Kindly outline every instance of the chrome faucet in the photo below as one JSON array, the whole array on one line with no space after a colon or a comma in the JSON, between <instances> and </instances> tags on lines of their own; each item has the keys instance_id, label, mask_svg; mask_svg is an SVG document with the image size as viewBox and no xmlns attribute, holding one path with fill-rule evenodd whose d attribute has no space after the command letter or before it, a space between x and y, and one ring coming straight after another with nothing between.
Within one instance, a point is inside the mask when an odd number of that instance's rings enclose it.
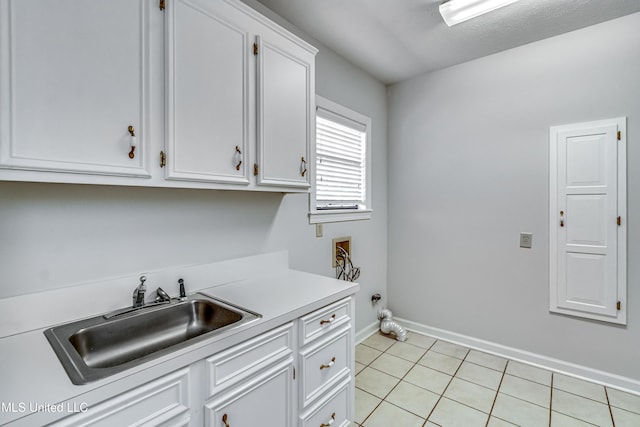
<instances>
[{"instance_id":1,"label":"chrome faucet","mask_svg":"<svg viewBox=\"0 0 640 427\"><path fill-rule=\"evenodd\" d=\"M141 276L140 279L141 283L137 286L133 293L133 308L142 307L145 303L144 299L145 297L146 287L144 283L146 280L146 276Z\"/></svg>"}]
</instances>

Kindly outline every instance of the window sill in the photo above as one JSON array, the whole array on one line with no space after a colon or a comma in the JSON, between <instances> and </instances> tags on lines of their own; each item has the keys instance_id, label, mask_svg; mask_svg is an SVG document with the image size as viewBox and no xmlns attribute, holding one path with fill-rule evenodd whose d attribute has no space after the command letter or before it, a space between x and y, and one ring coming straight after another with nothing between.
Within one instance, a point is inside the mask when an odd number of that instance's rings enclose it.
<instances>
[{"instance_id":1,"label":"window sill","mask_svg":"<svg viewBox=\"0 0 640 427\"><path fill-rule=\"evenodd\" d=\"M312 224L320 223L339 222L362 220L370 220L372 215L372 210L368 209L360 209L358 210L333 210L311 211L309 214L309 223Z\"/></svg>"}]
</instances>

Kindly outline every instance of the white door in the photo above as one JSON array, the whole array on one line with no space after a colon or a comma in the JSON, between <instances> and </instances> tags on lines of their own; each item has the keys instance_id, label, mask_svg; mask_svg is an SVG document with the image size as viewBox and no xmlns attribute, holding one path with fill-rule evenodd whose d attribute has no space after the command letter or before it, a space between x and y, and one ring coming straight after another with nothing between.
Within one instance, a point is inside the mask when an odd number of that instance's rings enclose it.
<instances>
[{"instance_id":1,"label":"white door","mask_svg":"<svg viewBox=\"0 0 640 427\"><path fill-rule=\"evenodd\" d=\"M622 212L625 201L625 183L624 142L621 137L626 125L624 119L551 127L550 203L551 257L551 311L619 323L626 321L621 309L626 292L625 273L620 271L625 264L624 235Z\"/></svg>"},{"instance_id":2,"label":"white door","mask_svg":"<svg viewBox=\"0 0 640 427\"><path fill-rule=\"evenodd\" d=\"M258 77L257 94L258 184L309 188L309 147L314 130L315 116L314 112L315 96L313 92L315 73L315 51L297 44L274 32L265 30L261 36L256 38Z\"/></svg>"},{"instance_id":3,"label":"white door","mask_svg":"<svg viewBox=\"0 0 640 427\"><path fill-rule=\"evenodd\" d=\"M184 180L241 184L249 184L249 76L252 40L249 35L248 25L249 18L237 9L223 1L187 0L167 1L166 16L166 112L167 178Z\"/></svg>"},{"instance_id":4,"label":"white door","mask_svg":"<svg viewBox=\"0 0 640 427\"><path fill-rule=\"evenodd\" d=\"M149 177L145 153L148 141L149 1L118 0L108 1L66 0L48 1L26 0L5 0L0 3L0 127L0 168L44 171ZM131 153L132 138L128 126L137 139L135 151Z\"/></svg>"}]
</instances>

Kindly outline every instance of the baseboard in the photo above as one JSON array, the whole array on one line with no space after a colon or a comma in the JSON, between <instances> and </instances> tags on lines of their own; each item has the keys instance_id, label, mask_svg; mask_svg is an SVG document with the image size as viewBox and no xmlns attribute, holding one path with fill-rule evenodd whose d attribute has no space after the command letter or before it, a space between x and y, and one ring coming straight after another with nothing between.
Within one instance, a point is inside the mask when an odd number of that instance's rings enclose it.
<instances>
[{"instance_id":1,"label":"baseboard","mask_svg":"<svg viewBox=\"0 0 640 427\"><path fill-rule=\"evenodd\" d=\"M510 359L559 373L582 379L631 393L640 395L640 381L561 360L471 337L441 329L432 327L404 319L394 319L408 330L425 335L444 340L481 351ZM357 340L358 344L374 332L370 332L371 326L357 333Z\"/></svg>"},{"instance_id":2,"label":"baseboard","mask_svg":"<svg viewBox=\"0 0 640 427\"><path fill-rule=\"evenodd\" d=\"M367 326L363 329L357 332L356 333L356 344L360 343L378 331L379 329L380 322L378 321L374 321L374 322Z\"/></svg>"}]
</instances>

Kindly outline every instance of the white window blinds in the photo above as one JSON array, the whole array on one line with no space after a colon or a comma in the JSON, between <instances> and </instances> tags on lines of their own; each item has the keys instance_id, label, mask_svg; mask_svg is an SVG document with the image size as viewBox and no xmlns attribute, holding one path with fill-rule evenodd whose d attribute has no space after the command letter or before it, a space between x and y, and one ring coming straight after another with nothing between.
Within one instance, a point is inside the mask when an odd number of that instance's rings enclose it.
<instances>
[{"instance_id":1,"label":"white window blinds","mask_svg":"<svg viewBox=\"0 0 640 427\"><path fill-rule=\"evenodd\" d=\"M357 209L366 203L366 135L367 129L365 125L318 107L316 126L316 193L317 209Z\"/></svg>"}]
</instances>

